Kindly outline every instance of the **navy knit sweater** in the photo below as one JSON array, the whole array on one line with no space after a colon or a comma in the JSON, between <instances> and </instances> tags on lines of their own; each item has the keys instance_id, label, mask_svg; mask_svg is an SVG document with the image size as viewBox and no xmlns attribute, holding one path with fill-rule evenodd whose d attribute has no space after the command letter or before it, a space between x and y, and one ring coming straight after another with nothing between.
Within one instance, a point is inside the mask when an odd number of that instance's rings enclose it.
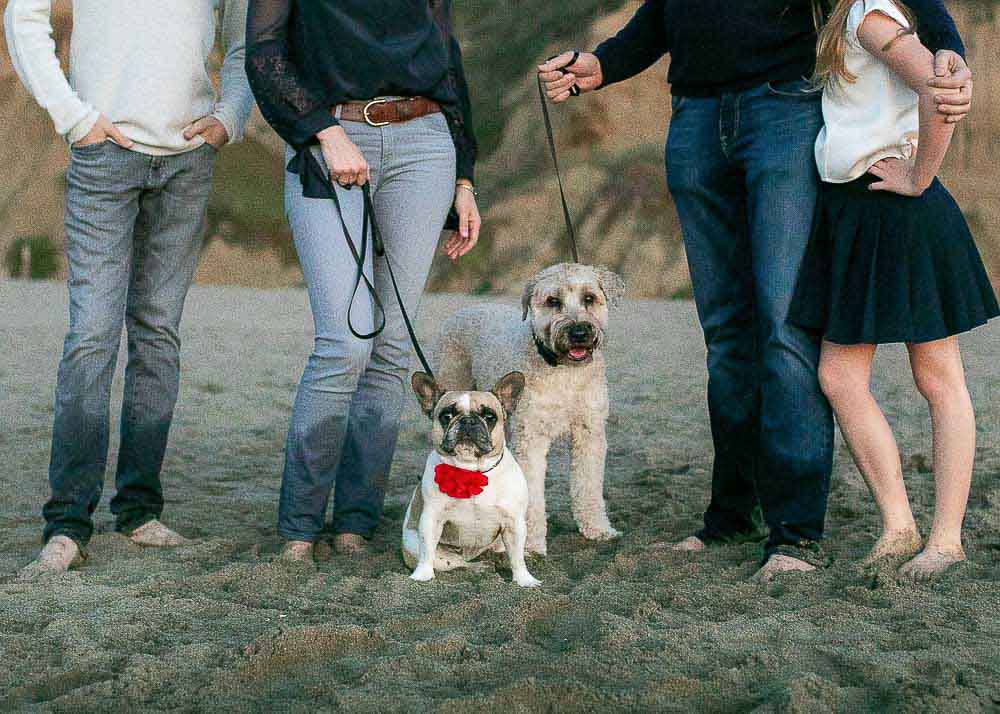
<instances>
[{"instance_id":1,"label":"navy knit sweater","mask_svg":"<svg viewBox=\"0 0 1000 714\"><path fill-rule=\"evenodd\" d=\"M740 91L763 83L791 80L811 76L815 61L816 37L810 0L647 0L621 32L601 44L595 51L601 62L605 85L626 79L646 69L666 53L672 57L668 78L674 94L681 96L713 96L729 91ZM951 49L964 56L964 48L954 23L941 0L907 0L907 6L916 14L920 38L930 50Z\"/></svg>"}]
</instances>

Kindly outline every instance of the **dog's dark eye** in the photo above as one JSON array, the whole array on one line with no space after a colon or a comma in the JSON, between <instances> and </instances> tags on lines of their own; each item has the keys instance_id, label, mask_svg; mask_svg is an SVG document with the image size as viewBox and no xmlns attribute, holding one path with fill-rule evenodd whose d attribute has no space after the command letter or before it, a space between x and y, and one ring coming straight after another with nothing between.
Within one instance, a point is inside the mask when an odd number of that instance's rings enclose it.
<instances>
[{"instance_id":1,"label":"dog's dark eye","mask_svg":"<svg viewBox=\"0 0 1000 714\"><path fill-rule=\"evenodd\" d=\"M496 424L497 420L497 415L491 410L487 408L483 408L480 413L481 417L485 420L488 426L492 428Z\"/></svg>"},{"instance_id":2,"label":"dog's dark eye","mask_svg":"<svg viewBox=\"0 0 1000 714\"><path fill-rule=\"evenodd\" d=\"M552 308L557 309L562 306L562 302L559 298L554 296L551 296L546 299L546 306Z\"/></svg>"},{"instance_id":3,"label":"dog's dark eye","mask_svg":"<svg viewBox=\"0 0 1000 714\"><path fill-rule=\"evenodd\" d=\"M443 426L447 427L453 418L455 414L454 410L449 408L441 412L439 416L439 421Z\"/></svg>"},{"instance_id":4,"label":"dog's dark eye","mask_svg":"<svg viewBox=\"0 0 1000 714\"><path fill-rule=\"evenodd\" d=\"M596 304L597 300L596 296L592 294L588 294L584 296L583 302L585 306L592 306Z\"/></svg>"}]
</instances>

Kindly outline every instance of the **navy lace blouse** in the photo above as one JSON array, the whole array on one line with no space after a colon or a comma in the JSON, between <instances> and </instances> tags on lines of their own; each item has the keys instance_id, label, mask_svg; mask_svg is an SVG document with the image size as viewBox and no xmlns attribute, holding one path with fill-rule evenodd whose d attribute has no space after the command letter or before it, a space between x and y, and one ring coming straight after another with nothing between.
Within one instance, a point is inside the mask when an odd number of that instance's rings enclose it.
<instances>
[{"instance_id":1,"label":"navy lace blouse","mask_svg":"<svg viewBox=\"0 0 1000 714\"><path fill-rule=\"evenodd\" d=\"M459 46L452 33L448 0L249 0L246 45L246 72L264 118L298 153L289 168L302 175L307 195L324 192L314 181L326 183L306 148L317 141L316 133L338 123L330 111L334 105L350 100L366 100L381 96L423 96L437 101L442 107L456 147L458 177L473 180L477 148L471 118L471 109Z\"/></svg>"}]
</instances>

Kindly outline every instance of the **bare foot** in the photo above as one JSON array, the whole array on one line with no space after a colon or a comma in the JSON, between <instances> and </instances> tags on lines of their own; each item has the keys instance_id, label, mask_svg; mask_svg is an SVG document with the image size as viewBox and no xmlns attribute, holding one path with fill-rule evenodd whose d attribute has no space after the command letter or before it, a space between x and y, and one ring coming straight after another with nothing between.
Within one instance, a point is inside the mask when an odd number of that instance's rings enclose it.
<instances>
[{"instance_id":1,"label":"bare foot","mask_svg":"<svg viewBox=\"0 0 1000 714\"><path fill-rule=\"evenodd\" d=\"M286 562L295 562L310 565L314 565L314 546L312 542L294 540L286 543L279 558Z\"/></svg>"},{"instance_id":2,"label":"bare foot","mask_svg":"<svg viewBox=\"0 0 1000 714\"><path fill-rule=\"evenodd\" d=\"M325 562L331 560L333 553L333 546L331 542L324 540L319 540L313 544L313 557L316 562Z\"/></svg>"},{"instance_id":3,"label":"bare foot","mask_svg":"<svg viewBox=\"0 0 1000 714\"><path fill-rule=\"evenodd\" d=\"M654 547L658 549L667 549L685 552L698 552L706 549L706 544L698 537L693 535L687 537L680 541L675 543L670 543L658 544Z\"/></svg>"},{"instance_id":4,"label":"bare foot","mask_svg":"<svg viewBox=\"0 0 1000 714\"><path fill-rule=\"evenodd\" d=\"M596 525L580 526L579 531L586 539L602 541L614 539L620 536L621 532L614 528L606 522Z\"/></svg>"},{"instance_id":5,"label":"bare foot","mask_svg":"<svg viewBox=\"0 0 1000 714\"><path fill-rule=\"evenodd\" d=\"M883 559L893 557L910 557L919 552L923 544L919 532L915 528L911 529L888 531L884 532L874 545L871 550L862 561L862 566L870 566Z\"/></svg>"},{"instance_id":6,"label":"bare foot","mask_svg":"<svg viewBox=\"0 0 1000 714\"><path fill-rule=\"evenodd\" d=\"M129 535L129 539L137 545L151 547L176 547L188 544L192 541L185 538L166 526L158 520L154 519L144 524L135 530Z\"/></svg>"},{"instance_id":7,"label":"bare foot","mask_svg":"<svg viewBox=\"0 0 1000 714\"><path fill-rule=\"evenodd\" d=\"M24 568L20 572L17 577L18 581L24 582L33 580L44 575L65 572L72 566L81 564L85 558L76 543L66 536L56 535L51 538L36 558Z\"/></svg>"},{"instance_id":8,"label":"bare foot","mask_svg":"<svg viewBox=\"0 0 1000 714\"><path fill-rule=\"evenodd\" d=\"M816 567L800 559L785 555L779 554L771 556L768 560L757 572L752 579L757 582L766 584L772 581L778 574L792 572L807 572L816 570Z\"/></svg>"},{"instance_id":9,"label":"bare foot","mask_svg":"<svg viewBox=\"0 0 1000 714\"><path fill-rule=\"evenodd\" d=\"M370 549L366 540L363 536L351 533L340 533L335 536L334 541L334 548L338 554L350 556L364 556L370 554Z\"/></svg>"},{"instance_id":10,"label":"bare foot","mask_svg":"<svg viewBox=\"0 0 1000 714\"><path fill-rule=\"evenodd\" d=\"M902 566L899 571L900 575L918 581L927 581L942 573L951 566L966 560L966 555L960 546L956 548L940 549L928 547Z\"/></svg>"}]
</instances>

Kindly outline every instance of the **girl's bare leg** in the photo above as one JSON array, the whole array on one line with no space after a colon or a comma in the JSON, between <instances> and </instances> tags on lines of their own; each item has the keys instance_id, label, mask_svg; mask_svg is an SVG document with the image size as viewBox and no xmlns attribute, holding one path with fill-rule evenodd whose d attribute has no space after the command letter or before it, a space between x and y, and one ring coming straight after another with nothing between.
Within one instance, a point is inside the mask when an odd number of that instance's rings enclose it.
<instances>
[{"instance_id":1,"label":"girl's bare leg","mask_svg":"<svg viewBox=\"0 0 1000 714\"><path fill-rule=\"evenodd\" d=\"M888 556L911 555L920 550L921 540L908 502L897 445L888 422L870 391L871 364L876 350L875 345L840 345L825 341L822 346L819 370L820 383L835 412L839 426L852 455L880 510L883 526L883 533L864 560L866 565Z\"/></svg>"},{"instance_id":2,"label":"girl's bare leg","mask_svg":"<svg viewBox=\"0 0 1000 714\"><path fill-rule=\"evenodd\" d=\"M910 361L918 389L927 400L930 408L933 436L933 463L935 478L935 509L932 530L924 550L901 568L901 573L918 579L926 579L965 559L961 538L961 531L969 494L975 451L975 418L965 379L958 342L954 337L933 342L909 345Z\"/></svg>"}]
</instances>

